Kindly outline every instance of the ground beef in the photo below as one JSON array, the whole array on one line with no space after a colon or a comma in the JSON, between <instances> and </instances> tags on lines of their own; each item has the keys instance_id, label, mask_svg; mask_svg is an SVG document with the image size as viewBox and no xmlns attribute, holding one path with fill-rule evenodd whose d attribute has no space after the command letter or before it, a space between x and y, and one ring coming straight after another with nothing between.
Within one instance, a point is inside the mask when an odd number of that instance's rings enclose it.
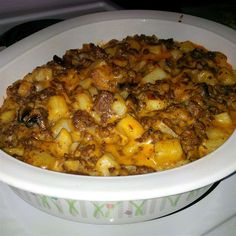
<instances>
[{"instance_id":1,"label":"ground beef","mask_svg":"<svg viewBox=\"0 0 236 236\"><path fill-rule=\"evenodd\" d=\"M95 125L95 121L94 120L90 115L88 112L80 110L79 110L75 112L73 116L73 123L75 127L79 130L82 130L80 131L87 129L85 128L90 127L94 125Z\"/></svg>"},{"instance_id":2,"label":"ground beef","mask_svg":"<svg viewBox=\"0 0 236 236\"><path fill-rule=\"evenodd\" d=\"M199 156L198 151L198 147L201 143L201 140L197 135L193 127L191 127L189 128L180 134L180 140L183 150L184 151L187 158L188 159L190 160L194 160Z\"/></svg>"},{"instance_id":3,"label":"ground beef","mask_svg":"<svg viewBox=\"0 0 236 236\"><path fill-rule=\"evenodd\" d=\"M96 99L95 100L94 107L93 107L96 112L101 115L101 120L106 123L106 122L109 118L111 114L111 106L114 100L114 94L108 91L101 91L98 95Z\"/></svg>"}]
</instances>

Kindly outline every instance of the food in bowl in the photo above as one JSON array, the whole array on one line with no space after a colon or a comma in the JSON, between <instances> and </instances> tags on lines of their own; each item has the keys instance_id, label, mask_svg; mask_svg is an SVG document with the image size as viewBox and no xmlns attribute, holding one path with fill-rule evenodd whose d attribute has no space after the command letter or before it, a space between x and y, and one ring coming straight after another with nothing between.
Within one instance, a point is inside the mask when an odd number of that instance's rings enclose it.
<instances>
[{"instance_id":1,"label":"food in bowl","mask_svg":"<svg viewBox=\"0 0 236 236\"><path fill-rule=\"evenodd\" d=\"M87 175L110 176L143 174L173 168L196 160L213 151L225 142L235 129L236 111L236 74L223 53L210 51L190 41L178 42L171 39L159 39L155 36L137 35L129 36L122 40L112 40L102 45L84 44L82 48L68 50L62 58L55 55L53 60L42 66L36 68L22 79L8 87L6 97L0 111L0 148L9 154L27 163L43 168L60 172Z\"/></svg>"}]
</instances>

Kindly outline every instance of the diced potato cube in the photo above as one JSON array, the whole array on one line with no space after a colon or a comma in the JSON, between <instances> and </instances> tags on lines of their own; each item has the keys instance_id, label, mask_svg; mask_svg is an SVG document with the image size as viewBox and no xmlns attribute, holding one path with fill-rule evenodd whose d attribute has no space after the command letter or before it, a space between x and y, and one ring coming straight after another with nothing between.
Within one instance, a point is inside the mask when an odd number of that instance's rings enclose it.
<instances>
[{"instance_id":1,"label":"diced potato cube","mask_svg":"<svg viewBox=\"0 0 236 236\"><path fill-rule=\"evenodd\" d=\"M63 117L66 117L68 114L68 107L65 98L63 96L59 96L57 95L49 98L48 105L48 120L54 122Z\"/></svg>"},{"instance_id":2,"label":"diced potato cube","mask_svg":"<svg viewBox=\"0 0 236 236\"><path fill-rule=\"evenodd\" d=\"M98 92L97 88L93 87L95 86L90 86L89 90L88 88L90 94L92 97L98 94Z\"/></svg>"},{"instance_id":3,"label":"diced potato cube","mask_svg":"<svg viewBox=\"0 0 236 236\"><path fill-rule=\"evenodd\" d=\"M212 152L222 145L225 141L225 139L221 138L223 139L217 138L219 139L211 139L205 140L199 148L199 152L200 156L204 156L210 153L211 152Z\"/></svg>"},{"instance_id":4,"label":"diced potato cube","mask_svg":"<svg viewBox=\"0 0 236 236\"><path fill-rule=\"evenodd\" d=\"M38 67L32 71L32 73L27 74L24 78L25 80L30 81L38 81L51 80L53 76L52 71L50 68L46 67L41 66L43 67Z\"/></svg>"},{"instance_id":5,"label":"diced potato cube","mask_svg":"<svg viewBox=\"0 0 236 236\"><path fill-rule=\"evenodd\" d=\"M115 113L115 114L119 116L123 116L127 111L127 108L125 102L123 98L117 94L115 96L115 100L112 105L112 109Z\"/></svg>"},{"instance_id":6,"label":"diced potato cube","mask_svg":"<svg viewBox=\"0 0 236 236\"><path fill-rule=\"evenodd\" d=\"M106 49L105 47L105 52L111 56L114 56L116 52L116 48L114 47L107 47Z\"/></svg>"},{"instance_id":7,"label":"diced potato cube","mask_svg":"<svg viewBox=\"0 0 236 236\"><path fill-rule=\"evenodd\" d=\"M69 151L72 155L74 153L79 145L79 143L77 142L73 142L70 147L70 151Z\"/></svg>"},{"instance_id":8,"label":"diced potato cube","mask_svg":"<svg viewBox=\"0 0 236 236\"><path fill-rule=\"evenodd\" d=\"M158 141L155 145L155 161L157 162L157 166L164 166L162 167L169 165L174 164L184 159L182 147L179 140L177 139L167 139L169 140L164 140Z\"/></svg>"},{"instance_id":9,"label":"diced potato cube","mask_svg":"<svg viewBox=\"0 0 236 236\"><path fill-rule=\"evenodd\" d=\"M150 157L154 152L154 146L149 140L146 142L138 142L131 140L127 145L122 148L122 153L126 156L133 156L134 158L138 155L139 157L141 156L146 157ZM143 158L139 159L141 158L137 158L136 163L137 164L139 165L140 163L140 161L142 161L142 165L145 165L144 160Z\"/></svg>"},{"instance_id":10,"label":"diced potato cube","mask_svg":"<svg viewBox=\"0 0 236 236\"><path fill-rule=\"evenodd\" d=\"M32 165L47 169L51 169L53 170L56 164L56 158L47 152L40 150L33 150L27 153L26 154L26 159L27 163L32 164Z\"/></svg>"},{"instance_id":11,"label":"diced potato cube","mask_svg":"<svg viewBox=\"0 0 236 236\"><path fill-rule=\"evenodd\" d=\"M42 91L44 89L48 88L50 85L50 81L44 80L46 81L43 81L35 82L34 85L36 89L37 92Z\"/></svg>"},{"instance_id":12,"label":"diced potato cube","mask_svg":"<svg viewBox=\"0 0 236 236\"><path fill-rule=\"evenodd\" d=\"M147 63L147 61L146 60L142 60L136 64L134 68L135 71L141 71Z\"/></svg>"},{"instance_id":13,"label":"diced potato cube","mask_svg":"<svg viewBox=\"0 0 236 236\"><path fill-rule=\"evenodd\" d=\"M177 49L173 49L171 52L172 57L176 60L177 60L182 57L183 53L179 50Z\"/></svg>"},{"instance_id":14,"label":"diced potato cube","mask_svg":"<svg viewBox=\"0 0 236 236\"><path fill-rule=\"evenodd\" d=\"M73 142L79 142L81 139L81 133L76 130L71 132L70 132Z\"/></svg>"},{"instance_id":15,"label":"diced potato cube","mask_svg":"<svg viewBox=\"0 0 236 236\"><path fill-rule=\"evenodd\" d=\"M117 129L122 132L126 134L130 139L134 139L138 138L144 133L144 129L140 123L133 117L129 115L127 115L127 116L120 120L117 125Z\"/></svg>"},{"instance_id":16,"label":"diced potato cube","mask_svg":"<svg viewBox=\"0 0 236 236\"><path fill-rule=\"evenodd\" d=\"M222 53L223 52L216 52L218 51L214 52L215 56L214 61L216 61L217 66L222 67L228 66L227 60L227 56Z\"/></svg>"},{"instance_id":17,"label":"diced potato cube","mask_svg":"<svg viewBox=\"0 0 236 236\"><path fill-rule=\"evenodd\" d=\"M224 67L220 69L217 74L217 78L222 85L226 85L227 86L236 84L236 73L231 72L230 70L225 67Z\"/></svg>"},{"instance_id":18,"label":"diced potato cube","mask_svg":"<svg viewBox=\"0 0 236 236\"><path fill-rule=\"evenodd\" d=\"M23 97L24 97L30 94L32 86L32 85L33 84L28 81L22 81L22 82L19 87L18 90L18 94Z\"/></svg>"},{"instance_id":19,"label":"diced potato cube","mask_svg":"<svg viewBox=\"0 0 236 236\"><path fill-rule=\"evenodd\" d=\"M83 93L76 94L75 96L76 102L75 101L72 105L74 109L79 110L83 110L90 111L93 105L91 96L87 93L83 92Z\"/></svg>"},{"instance_id":20,"label":"diced potato cube","mask_svg":"<svg viewBox=\"0 0 236 236\"><path fill-rule=\"evenodd\" d=\"M162 80L165 79L169 77L169 74L164 71L164 70L159 67L156 68L148 74L141 79L142 83L147 83L156 84L154 83L158 80Z\"/></svg>"},{"instance_id":21,"label":"diced potato cube","mask_svg":"<svg viewBox=\"0 0 236 236\"><path fill-rule=\"evenodd\" d=\"M80 160L66 160L64 163L64 167L65 167L67 171L73 172L77 172L81 169L83 169L83 167L82 167L80 162L78 161Z\"/></svg>"},{"instance_id":22,"label":"diced potato cube","mask_svg":"<svg viewBox=\"0 0 236 236\"><path fill-rule=\"evenodd\" d=\"M19 156L23 156L24 154L24 148L18 147L14 147L16 148L4 148L4 151L13 156L15 155Z\"/></svg>"},{"instance_id":23,"label":"diced potato cube","mask_svg":"<svg viewBox=\"0 0 236 236\"><path fill-rule=\"evenodd\" d=\"M6 110L4 111L9 110L7 111L12 110L18 110L19 106L19 105L15 100L14 102L14 98L7 97L9 98L5 99L3 104L2 105L2 109ZM2 111L3 113L3 110Z\"/></svg>"},{"instance_id":24,"label":"diced potato cube","mask_svg":"<svg viewBox=\"0 0 236 236\"><path fill-rule=\"evenodd\" d=\"M79 84L85 89L89 89L90 88L92 83L92 79L91 78L87 78L83 80L81 80Z\"/></svg>"},{"instance_id":25,"label":"diced potato cube","mask_svg":"<svg viewBox=\"0 0 236 236\"><path fill-rule=\"evenodd\" d=\"M122 132L124 131L120 131L116 128L115 130L114 128L114 136L110 143L117 143L116 139L117 140L118 140L119 145L124 146L122 145L126 145L129 141L129 139L125 133ZM110 139L109 136L108 139ZM106 142L106 139L105 140Z\"/></svg>"},{"instance_id":26,"label":"diced potato cube","mask_svg":"<svg viewBox=\"0 0 236 236\"><path fill-rule=\"evenodd\" d=\"M225 112L215 115L215 123L220 126L231 126L232 124L232 120L228 112Z\"/></svg>"},{"instance_id":27,"label":"diced potato cube","mask_svg":"<svg viewBox=\"0 0 236 236\"><path fill-rule=\"evenodd\" d=\"M219 147L225 142L228 137L228 131L224 130L221 128L210 128L206 131L208 139L204 140L202 144L199 148L199 152L201 156L207 155L209 153L215 150Z\"/></svg>"},{"instance_id":28,"label":"diced potato cube","mask_svg":"<svg viewBox=\"0 0 236 236\"><path fill-rule=\"evenodd\" d=\"M126 156L131 156L138 152L139 150L139 143L134 141L130 141L122 150L123 154Z\"/></svg>"},{"instance_id":29,"label":"diced potato cube","mask_svg":"<svg viewBox=\"0 0 236 236\"><path fill-rule=\"evenodd\" d=\"M162 52L162 45L152 45L154 46L149 46L148 49L150 52L155 54L160 55Z\"/></svg>"},{"instance_id":30,"label":"diced potato cube","mask_svg":"<svg viewBox=\"0 0 236 236\"><path fill-rule=\"evenodd\" d=\"M109 153L106 153L97 161L96 166L97 171L103 176L119 175L120 166L115 160L113 156Z\"/></svg>"},{"instance_id":31,"label":"diced potato cube","mask_svg":"<svg viewBox=\"0 0 236 236\"><path fill-rule=\"evenodd\" d=\"M146 102L146 107L145 105L146 110L150 111L161 110L167 107L167 102L165 100L157 99L148 99Z\"/></svg>"},{"instance_id":32,"label":"diced potato cube","mask_svg":"<svg viewBox=\"0 0 236 236\"><path fill-rule=\"evenodd\" d=\"M221 139L225 137L226 135L227 137L227 132L226 132L221 128L209 128L208 130L207 128L206 134L207 132L207 137L210 139Z\"/></svg>"},{"instance_id":33,"label":"diced potato cube","mask_svg":"<svg viewBox=\"0 0 236 236\"><path fill-rule=\"evenodd\" d=\"M226 138L224 137L220 137L222 138L218 138L205 140L199 148L199 152L200 156L204 156L212 152L222 145L226 140Z\"/></svg>"},{"instance_id":34,"label":"diced potato cube","mask_svg":"<svg viewBox=\"0 0 236 236\"><path fill-rule=\"evenodd\" d=\"M124 100L125 99L128 97L129 93L127 90L124 90L120 92L120 94Z\"/></svg>"},{"instance_id":35,"label":"diced potato cube","mask_svg":"<svg viewBox=\"0 0 236 236\"><path fill-rule=\"evenodd\" d=\"M186 42L182 42L180 45L180 50L184 52L185 53L189 52L194 50L196 46L190 41L184 41Z\"/></svg>"},{"instance_id":36,"label":"diced potato cube","mask_svg":"<svg viewBox=\"0 0 236 236\"><path fill-rule=\"evenodd\" d=\"M54 145L52 145L52 150L54 155L57 156L62 157L65 155L63 154L68 154L70 150L70 147L72 143L73 142L70 134L66 129L62 128L60 132L56 138L55 141Z\"/></svg>"},{"instance_id":37,"label":"diced potato cube","mask_svg":"<svg viewBox=\"0 0 236 236\"><path fill-rule=\"evenodd\" d=\"M40 68L38 72L35 76L35 80L38 81L47 80L51 80L52 78L52 70L50 68L46 67L41 67L43 68Z\"/></svg>"},{"instance_id":38,"label":"diced potato cube","mask_svg":"<svg viewBox=\"0 0 236 236\"><path fill-rule=\"evenodd\" d=\"M67 118L60 118L62 119L58 120L52 128L52 131L55 138L60 132L62 128L66 129L69 133L70 132L73 130L73 125L71 119Z\"/></svg>"},{"instance_id":39,"label":"diced potato cube","mask_svg":"<svg viewBox=\"0 0 236 236\"><path fill-rule=\"evenodd\" d=\"M15 118L16 113L15 110L10 110L6 111L2 113L1 113L0 117L0 121L3 123L5 123L13 121Z\"/></svg>"},{"instance_id":40,"label":"diced potato cube","mask_svg":"<svg viewBox=\"0 0 236 236\"><path fill-rule=\"evenodd\" d=\"M127 41L129 43L130 47L136 49L136 50L140 50L141 46L139 42L137 40L130 38L128 38Z\"/></svg>"},{"instance_id":41,"label":"diced potato cube","mask_svg":"<svg viewBox=\"0 0 236 236\"><path fill-rule=\"evenodd\" d=\"M196 76L197 82L201 83L205 83L211 85L215 85L217 84L217 80L214 76L213 73L207 70L203 70L198 73L197 74L197 78Z\"/></svg>"}]
</instances>

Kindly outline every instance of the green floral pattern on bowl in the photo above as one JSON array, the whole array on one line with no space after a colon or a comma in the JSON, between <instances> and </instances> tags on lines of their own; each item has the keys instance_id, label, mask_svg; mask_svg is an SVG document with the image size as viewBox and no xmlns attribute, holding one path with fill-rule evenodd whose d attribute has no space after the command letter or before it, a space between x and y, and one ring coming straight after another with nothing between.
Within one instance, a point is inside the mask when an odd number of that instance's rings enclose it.
<instances>
[{"instance_id":1,"label":"green floral pattern on bowl","mask_svg":"<svg viewBox=\"0 0 236 236\"><path fill-rule=\"evenodd\" d=\"M86 201L71 199L64 199L48 196L33 193L25 191L12 187L13 191L21 198L33 206L43 211L58 217L74 221L84 222L86 223L91 221L95 224L117 224L138 222L158 218L174 212L188 205L196 200L204 194L211 186L207 186L205 187L188 192L170 196L158 198L142 200L122 201Z\"/></svg>"}]
</instances>

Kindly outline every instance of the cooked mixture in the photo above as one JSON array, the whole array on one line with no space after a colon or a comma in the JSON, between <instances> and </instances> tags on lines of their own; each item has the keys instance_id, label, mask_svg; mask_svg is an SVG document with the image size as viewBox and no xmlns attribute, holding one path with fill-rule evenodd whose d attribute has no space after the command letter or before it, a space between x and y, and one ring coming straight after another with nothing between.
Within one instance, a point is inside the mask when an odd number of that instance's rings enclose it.
<instances>
[{"instance_id":1,"label":"cooked mixture","mask_svg":"<svg viewBox=\"0 0 236 236\"><path fill-rule=\"evenodd\" d=\"M45 65L38 67L24 77L8 87L6 97L0 111L0 148L9 154L22 161L41 168L68 173L87 175L110 176L142 174L169 169L194 161L213 151L223 144L235 129L236 122L236 72L227 61L227 57L220 52L210 51L189 41L179 42L169 39L159 39L155 36L136 35L130 36L120 41L112 40L102 45L84 44L82 48L68 50L62 58L55 55L52 60Z\"/></svg>"}]
</instances>

